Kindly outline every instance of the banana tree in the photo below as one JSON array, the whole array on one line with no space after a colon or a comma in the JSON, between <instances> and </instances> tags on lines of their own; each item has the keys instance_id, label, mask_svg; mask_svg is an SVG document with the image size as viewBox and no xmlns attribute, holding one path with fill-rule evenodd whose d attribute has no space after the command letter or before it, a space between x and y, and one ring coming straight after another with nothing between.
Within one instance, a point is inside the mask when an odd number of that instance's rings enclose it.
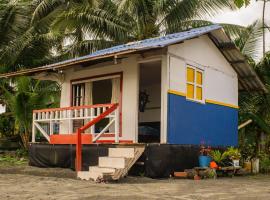
<instances>
[{"instance_id":1,"label":"banana tree","mask_svg":"<svg viewBox=\"0 0 270 200\"><path fill-rule=\"evenodd\" d=\"M20 77L15 79L15 80L12 84L12 91L3 84L0 86L2 90L3 94L4 103L8 108L10 110L11 114L15 120L15 125L17 133L20 135L22 142L24 148L27 149L29 145L30 135L31 137L32 123L32 111L36 109L44 108L50 106L54 107L58 105L59 99L59 86L52 82L44 81L40 81L34 80L28 77Z\"/></svg>"}]
</instances>

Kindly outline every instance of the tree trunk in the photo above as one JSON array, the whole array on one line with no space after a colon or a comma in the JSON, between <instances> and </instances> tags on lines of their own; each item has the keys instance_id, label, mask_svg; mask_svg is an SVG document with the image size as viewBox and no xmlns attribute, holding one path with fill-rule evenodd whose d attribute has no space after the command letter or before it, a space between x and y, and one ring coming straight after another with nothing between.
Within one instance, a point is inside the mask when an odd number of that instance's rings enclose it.
<instances>
[{"instance_id":1,"label":"tree trunk","mask_svg":"<svg viewBox=\"0 0 270 200\"><path fill-rule=\"evenodd\" d=\"M263 12L262 21L263 35L263 59L265 57L266 51L266 46L265 48L266 44L265 29L266 28L265 25L265 14L266 4L266 0L263 0Z\"/></svg>"},{"instance_id":2,"label":"tree trunk","mask_svg":"<svg viewBox=\"0 0 270 200\"><path fill-rule=\"evenodd\" d=\"M23 146L27 151L29 147L29 142L30 134L27 132L20 134L22 140Z\"/></svg>"}]
</instances>

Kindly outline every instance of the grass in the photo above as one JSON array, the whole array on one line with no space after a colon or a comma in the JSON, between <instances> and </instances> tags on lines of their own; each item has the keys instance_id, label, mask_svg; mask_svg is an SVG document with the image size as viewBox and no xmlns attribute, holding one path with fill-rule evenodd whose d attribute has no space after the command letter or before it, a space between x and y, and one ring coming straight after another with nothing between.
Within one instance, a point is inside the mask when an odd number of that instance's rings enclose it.
<instances>
[{"instance_id":1,"label":"grass","mask_svg":"<svg viewBox=\"0 0 270 200\"><path fill-rule=\"evenodd\" d=\"M21 151L17 151L13 154L8 154L10 153L0 155L0 166L14 166L23 165L27 164L28 160L26 155L21 153Z\"/></svg>"},{"instance_id":2,"label":"grass","mask_svg":"<svg viewBox=\"0 0 270 200\"><path fill-rule=\"evenodd\" d=\"M4 155L6 156L0 156L0 166L4 166L11 165L13 166L18 165L24 165L28 163L26 162L28 162L26 158L19 158L8 155Z\"/></svg>"}]
</instances>

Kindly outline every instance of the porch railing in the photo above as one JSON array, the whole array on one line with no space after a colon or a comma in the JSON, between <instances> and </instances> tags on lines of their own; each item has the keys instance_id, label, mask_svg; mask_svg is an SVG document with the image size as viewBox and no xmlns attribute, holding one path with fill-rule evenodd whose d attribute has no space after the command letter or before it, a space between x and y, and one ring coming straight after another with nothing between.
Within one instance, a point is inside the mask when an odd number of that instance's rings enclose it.
<instances>
[{"instance_id":1,"label":"porch railing","mask_svg":"<svg viewBox=\"0 0 270 200\"><path fill-rule=\"evenodd\" d=\"M108 118L108 124L101 130L96 130L95 126L100 120L97 121L87 128L80 131L85 131L89 128L88 133L92 135L92 142L95 142L99 139L112 127L114 127L115 140L116 144L119 140L119 109L118 104L99 104L97 105L91 105L71 107L57 108L37 110L33 110L33 123L32 138L32 142L35 142L36 135L38 130L50 143L50 135L57 134L71 134L76 133L78 129L83 127L98 118L104 113L109 110L111 111L101 119ZM77 130L74 130L74 121L81 120L82 124L80 127L77 127ZM114 108L113 110L110 108ZM58 129L59 131L55 130Z\"/></svg>"}]
</instances>

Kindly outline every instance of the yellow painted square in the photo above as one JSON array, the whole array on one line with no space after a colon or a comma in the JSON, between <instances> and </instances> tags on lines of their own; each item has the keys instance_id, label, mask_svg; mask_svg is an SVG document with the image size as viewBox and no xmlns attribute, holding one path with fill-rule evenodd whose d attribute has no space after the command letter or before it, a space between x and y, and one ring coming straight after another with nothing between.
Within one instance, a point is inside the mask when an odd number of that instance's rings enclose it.
<instances>
[{"instance_id":1,"label":"yellow painted square","mask_svg":"<svg viewBox=\"0 0 270 200\"><path fill-rule=\"evenodd\" d=\"M195 75L195 70L189 67L187 67L187 81L190 82L194 83Z\"/></svg>"},{"instance_id":2,"label":"yellow painted square","mask_svg":"<svg viewBox=\"0 0 270 200\"><path fill-rule=\"evenodd\" d=\"M202 100L202 87L198 87L197 85L196 90L196 99L198 100Z\"/></svg>"},{"instance_id":3,"label":"yellow painted square","mask_svg":"<svg viewBox=\"0 0 270 200\"><path fill-rule=\"evenodd\" d=\"M202 79L202 72L198 71L196 71L196 82L198 85L202 85L203 80Z\"/></svg>"},{"instance_id":4,"label":"yellow painted square","mask_svg":"<svg viewBox=\"0 0 270 200\"><path fill-rule=\"evenodd\" d=\"M187 98L194 99L194 85L190 84L187 84Z\"/></svg>"}]
</instances>

